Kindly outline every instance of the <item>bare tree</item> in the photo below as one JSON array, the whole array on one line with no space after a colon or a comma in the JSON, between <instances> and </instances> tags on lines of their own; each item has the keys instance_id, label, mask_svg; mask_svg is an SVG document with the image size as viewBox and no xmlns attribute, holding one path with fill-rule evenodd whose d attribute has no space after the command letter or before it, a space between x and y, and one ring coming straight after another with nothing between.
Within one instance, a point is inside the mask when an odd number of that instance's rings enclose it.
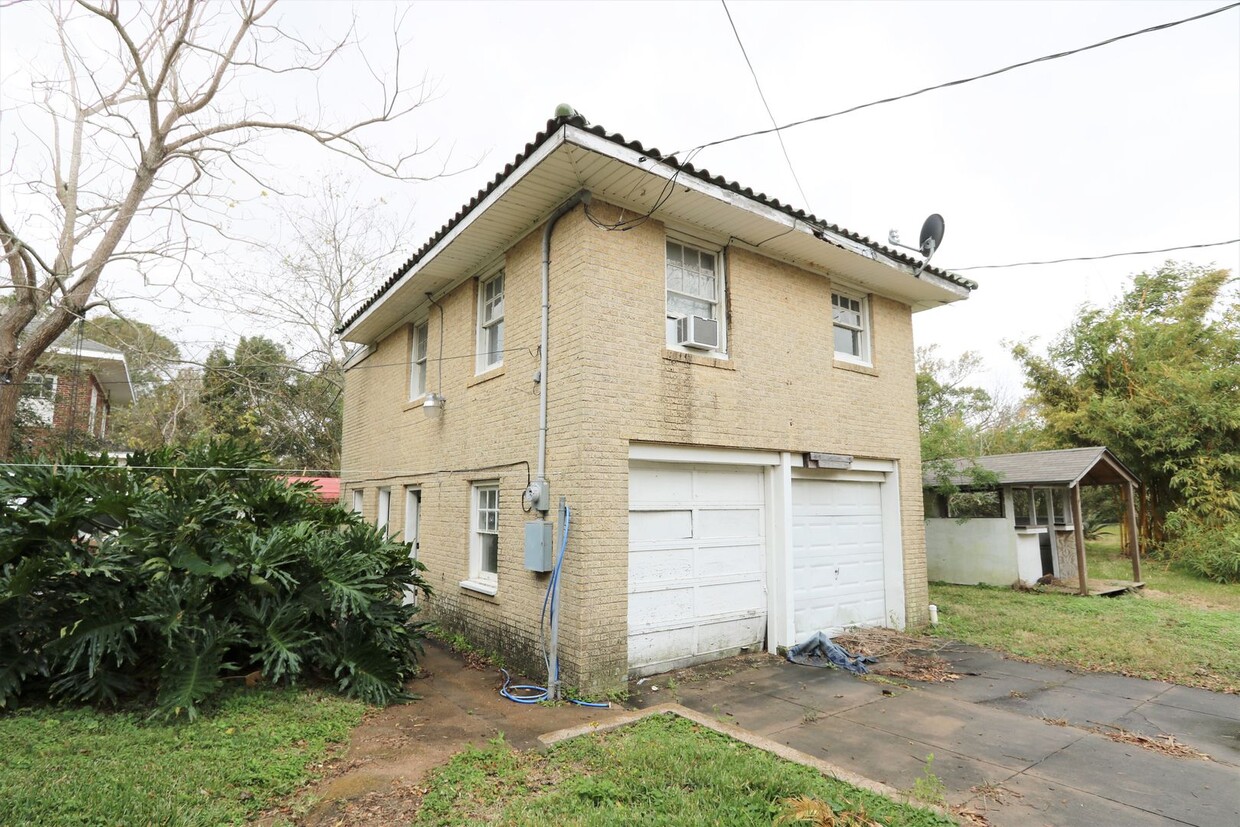
<instances>
[{"instance_id":1,"label":"bare tree","mask_svg":"<svg viewBox=\"0 0 1240 827\"><path fill-rule=\"evenodd\" d=\"M5 457L23 381L41 356L76 319L109 300L98 293L102 274L111 267L184 269L197 234L223 230L222 214L232 176L263 182L262 139L278 135L296 136L353 159L374 173L401 180L423 180L445 174L442 168L431 175L412 175L410 165L429 148L415 145L387 161L375 154L362 133L405 116L429 100L427 84L401 85L401 42L396 36L391 74L375 70L350 31L322 46L301 39L274 20L275 0L163 0L123 5L116 0L67 0L49 7L59 52L56 71L36 82L33 103L51 120L45 167L21 181L27 200L42 199L43 207L15 214L9 198L0 209L0 236L5 274L0 280L0 453ZM255 92L303 72L323 82L325 73L356 52L376 82L378 106L371 114L345 124L283 111L279 94ZM11 153L25 161L27 147Z\"/></svg>"},{"instance_id":2,"label":"bare tree","mask_svg":"<svg viewBox=\"0 0 1240 827\"><path fill-rule=\"evenodd\" d=\"M290 359L306 370L324 373L341 387L346 348L336 331L352 311L377 288L381 280L395 268L394 256L406 245L411 222L401 220L382 198L367 200L360 196L358 182L342 176L329 176L320 181L308 198L283 200L280 210L285 235L266 260L208 285L206 300L222 311L237 313L258 323L265 335L282 342Z\"/></svg>"}]
</instances>

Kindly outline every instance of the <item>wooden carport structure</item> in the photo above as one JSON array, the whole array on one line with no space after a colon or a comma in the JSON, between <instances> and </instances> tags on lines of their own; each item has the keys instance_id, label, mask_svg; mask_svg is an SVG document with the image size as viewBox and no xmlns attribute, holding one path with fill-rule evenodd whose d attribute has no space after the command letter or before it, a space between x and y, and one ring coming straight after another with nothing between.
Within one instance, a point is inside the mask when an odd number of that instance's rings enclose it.
<instances>
[{"instance_id":1,"label":"wooden carport structure","mask_svg":"<svg viewBox=\"0 0 1240 827\"><path fill-rule=\"evenodd\" d=\"M1041 509L1035 494L1039 489L1065 490L1070 507L1080 594L1091 594L1088 583L1080 489L1084 485L1119 485L1125 494L1125 513L1122 518L1127 523L1128 549L1132 564L1134 583L1128 586L1141 584L1141 573L1136 508L1137 492L1141 482L1107 447L1091 447L978 457L974 460L960 459L955 461L959 474L953 478L954 483L966 488L971 478L963 472L973 463L997 476L999 481L995 487L1002 491L1004 501L1013 504L1014 524L1020 528L1021 496L1029 496L1026 515L1032 515L1033 525L1040 525ZM1051 544L1055 542L1055 497L1047 497L1047 525Z\"/></svg>"}]
</instances>

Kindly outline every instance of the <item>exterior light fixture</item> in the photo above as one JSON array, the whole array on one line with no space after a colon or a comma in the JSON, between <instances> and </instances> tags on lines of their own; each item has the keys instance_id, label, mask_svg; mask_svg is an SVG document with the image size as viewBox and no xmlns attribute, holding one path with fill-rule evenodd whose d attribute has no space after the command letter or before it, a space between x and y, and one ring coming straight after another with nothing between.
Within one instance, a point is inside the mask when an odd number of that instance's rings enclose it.
<instances>
[{"instance_id":1,"label":"exterior light fixture","mask_svg":"<svg viewBox=\"0 0 1240 827\"><path fill-rule=\"evenodd\" d=\"M441 394L435 393L429 393L424 400L422 407L427 418L431 420L438 420L442 416L446 399Z\"/></svg>"}]
</instances>

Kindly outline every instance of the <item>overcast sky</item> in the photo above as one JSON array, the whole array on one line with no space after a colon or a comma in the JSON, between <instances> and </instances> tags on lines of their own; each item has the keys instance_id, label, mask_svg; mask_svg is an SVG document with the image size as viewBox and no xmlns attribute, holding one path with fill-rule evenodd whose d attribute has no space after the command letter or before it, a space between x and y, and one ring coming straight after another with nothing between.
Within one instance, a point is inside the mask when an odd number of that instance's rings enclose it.
<instances>
[{"instance_id":1,"label":"overcast sky","mask_svg":"<svg viewBox=\"0 0 1240 827\"><path fill-rule=\"evenodd\" d=\"M785 131L786 146L806 196L802 198L773 135L705 150L695 163L879 241L894 227L912 245L925 216L937 211L946 218L946 236L934 263L953 268L1167 247L1240 238L1240 8L1203 20L948 90ZM404 140L439 141L428 162L451 150L450 163L477 168L448 179L418 185L371 181L365 186L415 221L401 260L417 248L539 131L561 101L570 103L591 121L667 152L771 125L720 3L427 2L408 5L404 23L413 74L426 73L437 82L438 97L403 124ZM728 4L775 116L782 124L1056 52L1225 5L1215 2L975 2L733 2ZM991 370L979 380L993 388L1019 392L1020 379L1002 343L1039 337L1044 341L1064 328L1081 302L1107 303L1119 293L1127 275L1170 258L1240 270L1240 244L1203 250L1050 266L966 272L981 286L968 301L916 315L918 345L938 344L944 356L978 350ZM384 54L394 16L405 4L287 1L282 12L303 32L332 32L356 13L360 31L377 55ZM176 325L187 342L223 336L243 321L197 318L188 307L132 306L137 316ZM277 176L294 188L311 176L349 167L301 145L282 157ZM368 78L358 69L321 87L323 99L356 106ZM5 85L16 81L12 55L35 41L0 21Z\"/></svg>"}]
</instances>

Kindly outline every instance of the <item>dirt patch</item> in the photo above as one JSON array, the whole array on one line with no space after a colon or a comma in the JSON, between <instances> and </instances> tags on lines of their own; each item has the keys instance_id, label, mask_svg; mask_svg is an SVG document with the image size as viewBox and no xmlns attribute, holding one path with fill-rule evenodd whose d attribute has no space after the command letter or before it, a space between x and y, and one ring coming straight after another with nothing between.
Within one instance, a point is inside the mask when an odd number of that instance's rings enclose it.
<instances>
[{"instance_id":1,"label":"dirt patch","mask_svg":"<svg viewBox=\"0 0 1240 827\"><path fill-rule=\"evenodd\" d=\"M623 709L594 709L565 704L555 706L515 704L498 696L502 679L497 670L469 668L457 657L433 642L427 644L420 676L408 686L422 700L371 711L353 733L346 751L326 766L325 777L306 795L268 814L267 823L279 817L307 827L359 826L364 827L407 823L415 816L425 791L423 784L428 772L471 744L479 746L501 734L518 750L539 746L537 736L554 730L596 722L607 722Z\"/></svg>"}]
</instances>

